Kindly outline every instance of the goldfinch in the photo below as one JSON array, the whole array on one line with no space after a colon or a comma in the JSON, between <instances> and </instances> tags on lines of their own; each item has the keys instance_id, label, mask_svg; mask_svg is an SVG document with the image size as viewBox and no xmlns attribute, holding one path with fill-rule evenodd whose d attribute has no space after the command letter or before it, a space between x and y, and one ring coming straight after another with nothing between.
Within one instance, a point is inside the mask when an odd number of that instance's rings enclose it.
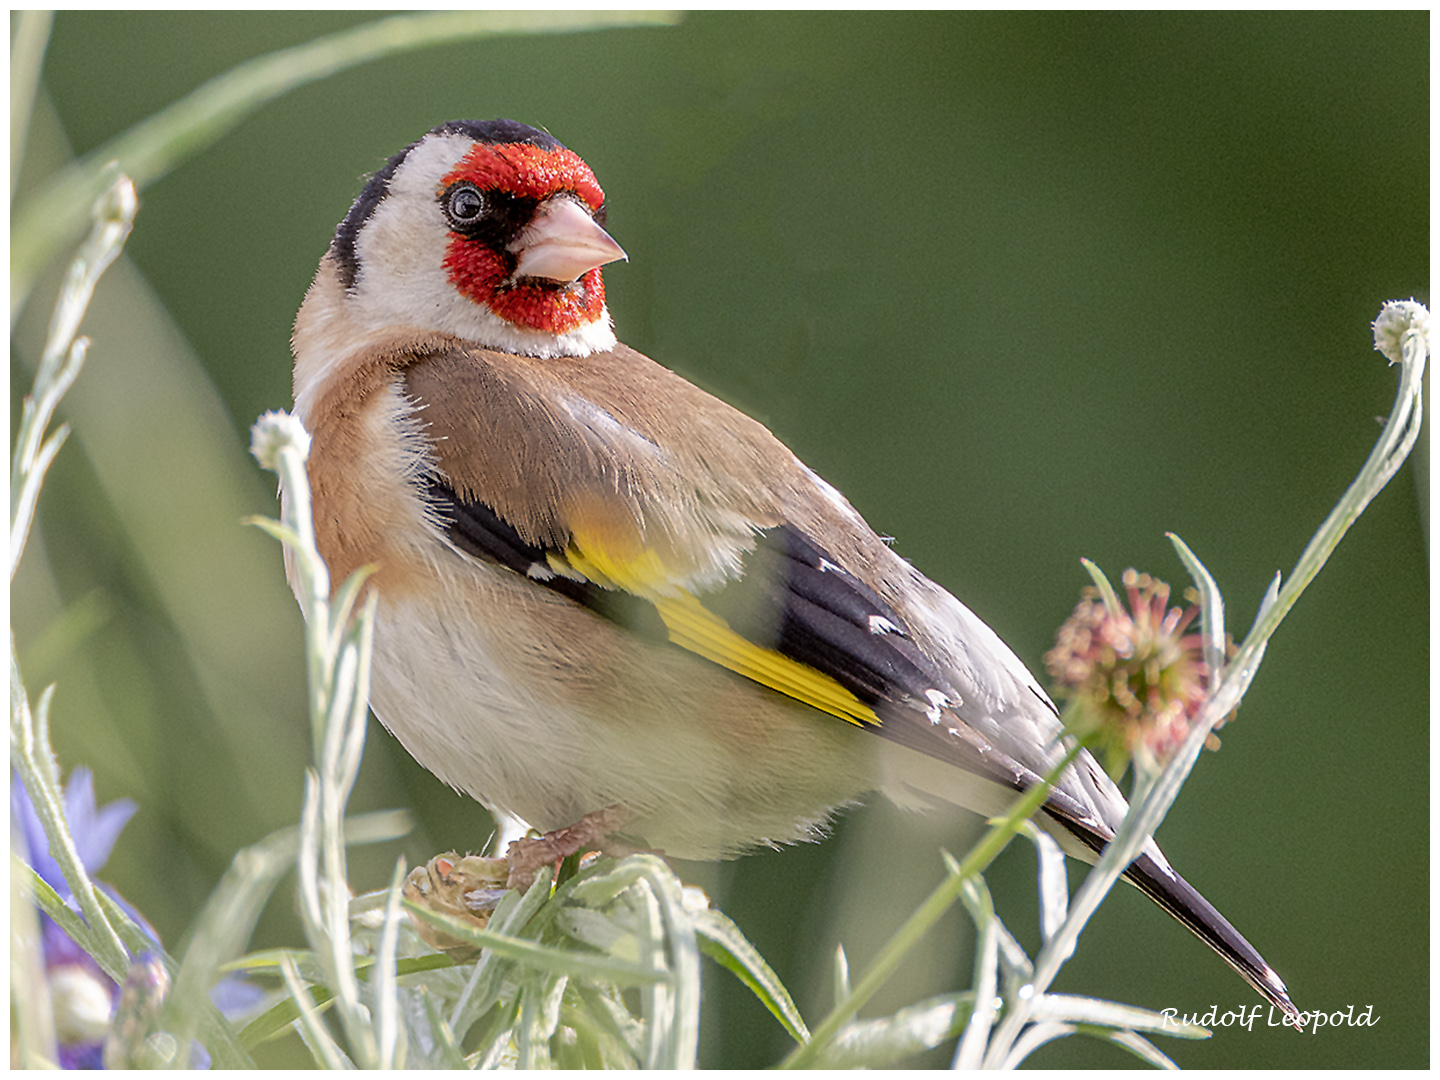
<instances>
[{"instance_id":1,"label":"goldfinch","mask_svg":"<svg viewBox=\"0 0 1440 1080\"><path fill-rule=\"evenodd\" d=\"M317 542L336 583L364 565L378 594L371 703L376 715L427 770L486 805L549 831L557 852L601 841L642 844L681 858L708 859L817 837L834 811L875 790L910 808L944 802L998 815L1060 757L1057 709L1021 662L977 616L891 550L846 500L761 425L615 339L599 267L626 256L604 228L606 199L590 168L549 134L510 120L446 122L399 152L371 178L338 226L293 327L295 412L313 436L309 464ZM1297 1016L1282 979L1151 843L1126 876L1216 951L1287 1017ZM1069 854L1094 862L1128 806L1089 753L1080 754L1039 815Z\"/></svg>"}]
</instances>

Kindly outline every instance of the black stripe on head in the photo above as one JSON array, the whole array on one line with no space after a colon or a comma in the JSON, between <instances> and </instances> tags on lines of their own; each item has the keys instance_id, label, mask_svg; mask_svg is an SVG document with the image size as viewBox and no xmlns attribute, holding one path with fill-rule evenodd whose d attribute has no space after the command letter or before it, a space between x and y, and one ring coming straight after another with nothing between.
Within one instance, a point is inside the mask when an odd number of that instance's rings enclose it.
<instances>
[{"instance_id":1,"label":"black stripe on head","mask_svg":"<svg viewBox=\"0 0 1440 1080\"><path fill-rule=\"evenodd\" d=\"M388 193L389 185L394 173L423 138L408 145L388 160L384 167L372 175L336 229L329 251L336 261L342 287L352 289L358 275L359 265L356 253L356 241L359 231ZM548 151L564 147L546 132L508 119L490 121L454 120L433 128L427 135L463 135L479 143L526 143Z\"/></svg>"},{"instance_id":2,"label":"black stripe on head","mask_svg":"<svg viewBox=\"0 0 1440 1080\"><path fill-rule=\"evenodd\" d=\"M498 119L490 121L458 120L451 121L432 129L431 134L463 134L478 143L496 144L511 143L526 143L547 151L564 148L549 133L509 119Z\"/></svg>"},{"instance_id":3,"label":"black stripe on head","mask_svg":"<svg viewBox=\"0 0 1440 1080\"><path fill-rule=\"evenodd\" d=\"M381 170L372 175L337 228L328 252L336 261L342 286L348 290L354 286L358 273L358 260L355 248L358 232L388 192L389 184L395 172L421 139L408 145L392 157Z\"/></svg>"}]
</instances>

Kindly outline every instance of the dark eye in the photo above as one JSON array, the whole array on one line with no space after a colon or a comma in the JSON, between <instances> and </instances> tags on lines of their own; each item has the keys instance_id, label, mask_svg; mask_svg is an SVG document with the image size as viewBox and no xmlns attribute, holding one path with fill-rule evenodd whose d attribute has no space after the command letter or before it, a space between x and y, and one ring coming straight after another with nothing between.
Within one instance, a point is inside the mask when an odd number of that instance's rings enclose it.
<instances>
[{"instance_id":1,"label":"dark eye","mask_svg":"<svg viewBox=\"0 0 1440 1080\"><path fill-rule=\"evenodd\" d=\"M444 212L453 225L471 224L481 217L485 209L485 200L481 193L471 185L462 183L454 186L445 193L443 200Z\"/></svg>"}]
</instances>

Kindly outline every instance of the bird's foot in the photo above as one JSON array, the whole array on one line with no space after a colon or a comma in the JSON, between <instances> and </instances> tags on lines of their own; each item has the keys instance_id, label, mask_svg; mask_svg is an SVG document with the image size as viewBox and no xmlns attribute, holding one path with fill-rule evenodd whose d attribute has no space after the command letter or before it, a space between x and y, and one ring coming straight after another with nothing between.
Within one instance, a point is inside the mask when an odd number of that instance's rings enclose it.
<instances>
[{"instance_id":1,"label":"bird's foot","mask_svg":"<svg viewBox=\"0 0 1440 1080\"><path fill-rule=\"evenodd\" d=\"M612 854L628 854L632 850L609 840L609 834L623 826L630 818L630 813L617 804L588 814L572 825L546 833L538 838L529 837L510 842L506 855L509 871L507 888L526 890L533 883L536 873L546 865L557 864L566 857L593 848Z\"/></svg>"}]
</instances>

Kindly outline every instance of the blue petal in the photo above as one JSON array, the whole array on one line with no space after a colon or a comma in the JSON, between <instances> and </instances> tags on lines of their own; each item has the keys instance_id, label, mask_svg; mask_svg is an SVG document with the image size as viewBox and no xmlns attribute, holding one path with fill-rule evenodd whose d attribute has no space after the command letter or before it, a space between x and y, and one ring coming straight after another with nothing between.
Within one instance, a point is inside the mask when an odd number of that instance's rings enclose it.
<instances>
[{"instance_id":1,"label":"blue petal","mask_svg":"<svg viewBox=\"0 0 1440 1080\"><path fill-rule=\"evenodd\" d=\"M245 1016L266 1000L267 994L263 988L239 975L230 974L224 977L211 988L210 995L211 1001L224 1015L233 1020Z\"/></svg>"},{"instance_id":2,"label":"blue petal","mask_svg":"<svg viewBox=\"0 0 1440 1080\"><path fill-rule=\"evenodd\" d=\"M95 801L92 774L88 768L79 765L73 770L65 792L65 812L82 864L92 876L104 866L120 833L137 810L136 803L127 799L118 799L97 810Z\"/></svg>"},{"instance_id":3,"label":"blue petal","mask_svg":"<svg viewBox=\"0 0 1440 1080\"><path fill-rule=\"evenodd\" d=\"M64 813L82 865L92 876L102 868L109 856L120 833L137 810L136 804L128 799L115 800L100 808L96 808L92 774L87 767L74 768L64 794ZM19 777L12 770L11 805L12 820L20 822L29 851L30 862L39 875L64 899L70 896L69 888L49 850L49 843L28 793Z\"/></svg>"},{"instance_id":4,"label":"blue petal","mask_svg":"<svg viewBox=\"0 0 1440 1080\"><path fill-rule=\"evenodd\" d=\"M104 1069L103 1058L104 1042L62 1044L57 1047L61 1070L100 1070Z\"/></svg>"},{"instance_id":5,"label":"blue petal","mask_svg":"<svg viewBox=\"0 0 1440 1080\"><path fill-rule=\"evenodd\" d=\"M12 769L12 782L10 797L12 823L18 823L28 849L28 861L42 879L64 898L69 896L69 890L56 862L49 854L48 840L25 787L19 776Z\"/></svg>"}]
</instances>

